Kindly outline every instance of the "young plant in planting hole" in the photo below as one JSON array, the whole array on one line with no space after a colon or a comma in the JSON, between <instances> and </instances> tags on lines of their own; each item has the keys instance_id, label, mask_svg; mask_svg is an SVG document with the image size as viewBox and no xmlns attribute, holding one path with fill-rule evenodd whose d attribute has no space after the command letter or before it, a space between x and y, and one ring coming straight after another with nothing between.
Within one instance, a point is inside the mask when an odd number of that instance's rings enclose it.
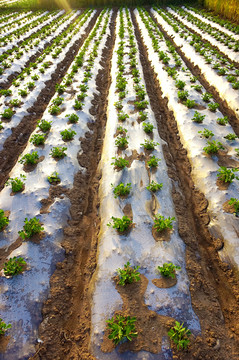
<instances>
[{"instance_id":1,"label":"young plant in planting hole","mask_svg":"<svg viewBox=\"0 0 239 360\"><path fill-rule=\"evenodd\" d=\"M52 115L56 115L60 114L61 110L60 107L56 106L58 105L53 105L49 108L48 112Z\"/></svg>"},{"instance_id":2,"label":"young plant in planting hole","mask_svg":"<svg viewBox=\"0 0 239 360\"><path fill-rule=\"evenodd\" d=\"M127 129L122 127L123 126L118 126L117 128L117 132L120 134L125 134L129 131Z\"/></svg>"},{"instance_id":3,"label":"young plant in planting hole","mask_svg":"<svg viewBox=\"0 0 239 360\"><path fill-rule=\"evenodd\" d=\"M1 113L2 118L7 119L11 119L11 118L14 114L15 112L10 108L6 109L5 109L3 113Z\"/></svg>"},{"instance_id":4,"label":"young plant in planting hole","mask_svg":"<svg viewBox=\"0 0 239 360\"><path fill-rule=\"evenodd\" d=\"M129 161L121 157L117 158L116 157L112 157L113 160L116 160L110 164L113 165L118 168L122 169L129 165Z\"/></svg>"},{"instance_id":5,"label":"young plant in planting hole","mask_svg":"<svg viewBox=\"0 0 239 360\"><path fill-rule=\"evenodd\" d=\"M217 112L215 111L219 108L219 104L217 103L209 103L208 106L209 110L213 112Z\"/></svg>"},{"instance_id":6,"label":"young plant in planting hole","mask_svg":"<svg viewBox=\"0 0 239 360\"><path fill-rule=\"evenodd\" d=\"M69 122L72 123L77 123L79 119L79 116L77 114L74 113L66 115L66 117L68 117Z\"/></svg>"},{"instance_id":7,"label":"young plant in planting hole","mask_svg":"<svg viewBox=\"0 0 239 360\"><path fill-rule=\"evenodd\" d=\"M227 168L223 166L221 166L218 171L217 177L223 182L226 183L232 183L232 182L235 177L238 181L239 179L239 177L235 176L235 171L236 173L239 169L237 168Z\"/></svg>"},{"instance_id":8,"label":"young plant in planting hole","mask_svg":"<svg viewBox=\"0 0 239 360\"><path fill-rule=\"evenodd\" d=\"M121 110L118 114L118 121L124 122L128 117L129 119L129 115L125 113L124 114Z\"/></svg>"},{"instance_id":9,"label":"young plant in planting hole","mask_svg":"<svg viewBox=\"0 0 239 360\"><path fill-rule=\"evenodd\" d=\"M128 263L124 264L124 268L122 269L117 269L117 271L119 275L119 279L118 284L123 286L127 284L130 284L134 282L140 281L140 273L136 271L141 267L139 266L135 266L132 268L129 261Z\"/></svg>"},{"instance_id":10,"label":"young plant in planting hole","mask_svg":"<svg viewBox=\"0 0 239 360\"><path fill-rule=\"evenodd\" d=\"M18 92L19 95L23 97L25 97L29 94L28 93L26 89L19 89Z\"/></svg>"},{"instance_id":11,"label":"young plant in planting hole","mask_svg":"<svg viewBox=\"0 0 239 360\"><path fill-rule=\"evenodd\" d=\"M41 134L35 134L31 137L30 142L32 143L36 146L42 145L44 144L46 139L45 135Z\"/></svg>"},{"instance_id":12,"label":"young plant in planting hole","mask_svg":"<svg viewBox=\"0 0 239 360\"><path fill-rule=\"evenodd\" d=\"M190 82L193 83L195 83L197 81L197 77L195 76L191 76L190 78Z\"/></svg>"},{"instance_id":13,"label":"young plant in planting hole","mask_svg":"<svg viewBox=\"0 0 239 360\"><path fill-rule=\"evenodd\" d=\"M4 227L8 225L9 224L9 220L7 216L5 216L4 211L5 210L0 209L0 231L2 231Z\"/></svg>"},{"instance_id":14,"label":"young plant in planting hole","mask_svg":"<svg viewBox=\"0 0 239 360\"><path fill-rule=\"evenodd\" d=\"M222 118L218 118L217 121L218 124L224 126L228 123L228 117L226 116Z\"/></svg>"},{"instance_id":15,"label":"young plant in planting hole","mask_svg":"<svg viewBox=\"0 0 239 360\"><path fill-rule=\"evenodd\" d=\"M62 97L58 97L60 96L56 97L57 98L53 99L52 104L58 106L62 104L64 100L64 98Z\"/></svg>"},{"instance_id":16,"label":"young plant in planting hole","mask_svg":"<svg viewBox=\"0 0 239 360\"><path fill-rule=\"evenodd\" d=\"M54 158L55 158L59 159L64 157L68 155L64 152L67 150L67 147L53 147L51 150L50 155Z\"/></svg>"},{"instance_id":17,"label":"young plant in planting hole","mask_svg":"<svg viewBox=\"0 0 239 360\"><path fill-rule=\"evenodd\" d=\"M159 232L164 230L167 229L171 229L173 228L172 221L175 221L175 217L170 217L166 218L163 216L159 214L158 214L154 216L154 223L153 227Z\"/></svg>"},{"instance_id":18,"label":"young plant in planting hole","mask_svg":"<svg viewBox=\"0 0 239 360\"><path fill-rule=\"evenodd\" d=\"M131 189L132 189L131 183L127 183L125 186L124 183L120 183L120 184L114 187L114 186L112 183L111 185L113 188L113 192L115 195L114 197L116 198L120 196L125 196L129 194Z\"/></svg>"},{"instance_id":19,"label":"young plant in planting hole","mask_svg":"<svg viewBox=\"0 0 239 360\"><path fill-rule=\"evenodd\" d=\"M148 166L151 167L156 167L158 166L158 162L162 159L156 158L154 155L150 157L150 158L147 162Z\"/></svg>"},{"instance_id":20,"label":"young plant in planting hole","mask_svg":"<svg viewBox=\"0 0 239 360\"><path fill-rule=\"evenodd\" d=\"M118 101L114 103L115 108L119 111L120 110L122 110L123 106L122 101Z\"/></svg>"},{"instance_id":21,"label":"young plant in planting hole","mask_svg":"<svg viewBox=\"0 0 239 360\"><path fill-rule=\"evenodd\" d=\"M144 111L139 111L139 114L138 119L141 123L141 121L145 121L146 120L148 116L147 113L142 112Z\"/></svg>"},{"instance_id":22,"label":"young plant in planting hole","mask_svg":"<svg viewBox=\"0 0 239 360\"><path fill-rule=\"evenodd\" d=\"M85 101L84 100L87 96L87 94L83 92L81 92L81 93L77 95L77 100L81 101Z\"/></svg>"},{"instance_id":23,"label":"young plant in planting hole","mask_svg":"<svg viewBox=\"0 0 239 360\"><path fill-rule=\"evenodd\" d=\"M34 80L38 80L39 79L39 75L35 74L31 76L31 79Z\"/></svg>"},{"instance_id":24,"label":"young plant in planting hole","mask_svg":"<svg viewBox=\"0 0 239 360\"><path fill-rule=\"evenodd\" d=\"M175 85L177 89L182 90L183 90L186 84L185 82L181 80L177 80Z\"/></svg>"},{"instance_id":25,"label":"young plant in planting hole","mask_svg":"<svg viewBox=\"0 0 239 360\"><path fill-rule=\"evenodd\" d=\"M183 327L184 323L180 324L179 322L175 321L175 326L169 330L168 335L173 342L177 345L177 349L179 350L180 348L185 349L187 348L190 342L189 338L191 334L191 331L185 327Z\"/></svg>"},{"instance_id":26,"label":"young plant in planting hole","mask_svg":"<svg viewBox=\"0 0 239 360\"><path fill-rule=\"evenodd\" d=\"M27 87L30 91L31 90L35 87L35 83L33 82L29 82L27 83Z\"/></svg>"},{"instance_id":27,"label":"young plant in planting hole","mask_svg":"<svg viewBox=\"0 0 239 360\"><path fill-rule=\"evenodd\" d=\"M146 109L149 103L148 101L144 100L142 101L135 101L134 104L136 108L136 109L141 110L142 110Z\"/></svg>"},{"instance_id":28,"label":"young plant in planting hole","mask_svg":"<svg viewBox=\"0 0 239 360\"><path fill-rule=\"evenodd\" d=\"M195 89L197 92L201 92L202 88L202 86L200 85L191 85L191 87Z\"/></svg>"},{"instance_id":29,"label":"young plant in planting hole","mask_svg":"<svg viewBox=\"0 0 239 360\"><path fill-rule=\"evenodd\" d=\"M30 219L25 218L23 229L18 232L19 236L24 240L30 238L36 234L38 234L44 231L44 227L41 226L40 221L40 220L35 217L34 217Z\"/></svg>"},{"instance_id":30,"label":"young plant in planting hole","mask_svg":"<svg viewBox=\"0 0 239 360\"><path fill-rule=\"evenodd\" d=\"M129 217L125 216L121 217L123 218L117 218L112 216L113 224L109 222L109 223L106 225L110 227L111 226L115 229L120 233L121 233L129 229L129 228L132 223L132 221Z\"/></svg>"},{"instance_id":31,"label":"young plant in planting hole","mask_svg":"<svg viewBox=\"0 0 239 360\"><path fill-rule=\"evenodd\" d=\"M7 330L11 328L11 324L8 324L8 325L4 322L2 318L0 318L0 335L4 335Z\"/></svg>"},{"instance_id":32,"label":"young plant in planting hole","mask_svg":"<svg viewBox=\"0 0 239 360\"><path fill-rule=\"evenodd\" d=\"M59 176L58 177L59 173L56 172L56 171L54 172L49 176L47 178L50 184L55 183L60 183L61 180Z\"/></svg>"},{"instance_id":33,"label":"young plant in planting hole","mask_svg":"<svg viewBox=\"0 0 239 360\"><path fill-rule=\"evenodd\" d=\"M64 93L66 88L65 85L57 84L56 83L55 89L58 94L63 94Z\"/></svg>"},{"instance_id":34,"label":"young plant in planting hole","mask_svg":"<svg viewBox=\"0 0 239 360\"><path fill-rule=\"evenodd\" d=\"M239 216L239 200L235 198L230 198L229 205L233 205L234 207L234 213L238 218Z\"/></svg>"},{"instance_id":35,"label":"young plant in planting hole","mask_svg":"<svg viewBox=\"0 0 239 360\"><path fill-rule=\"evenodd\" d=\"M194 117L193 115L192 121L199 123L202 123L206 115L202 115L197 111L195 111L194 113Z\"/></svg>"},{"instance_id":36,"label":"young plant in planting hole","mask_svg":"<svg viewBox=\"0 0 239 360\"><path fill-rule=\"evenodd\" d=\"M162 267L160 266L157 267L157 269L163 277L169 278L170 277L174 279L176 277L175 270L179 270L182 268L179 266L177 266L172 263L164 263Z\"/></svg>"},{"instance_id":37,"label":"young plant in planting hole","mask_svg":"<svg viewBox=\"0 0 239 360\"><path fill-rule=\"evenodd\" d=\"M188 91L182 90L180 91L178 91L177 95L178 93L178 98L182 101L186 101L189 95Z\"/></svg>"},{"instance_id":38,"label":"young plant in planting hole","mask_svg":"<svg viewBox=\"0 0 239 360\"><path fill-rule=\"evenodd\" d=\"M34 152L26 154L19 160L19 163L26 165L29 164L36 164L39 158L39 156L37 152L38 151L34 151Z\"/></svg>"},{"instance_id":39,"label":"young plant in planting hole","mask_svg":"<svg viewBox=\"0 0 239 360\"><path fill-rule=\"evenodd\" d=\"M60 133L62 137L63 140L66 141L72 140L75 137L73 136L77 134L76 133L74 130L70 130L66 129L60 132Z\"/></svg>"},{"instance_id":40,"label":"young plant in planting hole","mask_svg":"<svg viewBox=\"0 0 239 360\"><path fill-rule=\"evenodd\" d=\"M203 150L204 150L206 154L216 154L220 149L224 149L224 148L221 142L213 140L214 141L207 141L208 146L204 147Z\"/></svg>"},{"instance_id":41,"label":"young plant in planting hole","mask_svg":"<svg viewBox=\"0 0 239 360\"><path fill-rule=\"evenodd\" d=\"M13 99L9 101L9 104L13 107L20 107L21 101L18 99Z\"/></svg>"},{"instance_id":42,"label":"young plant in planting hole","mask_svg":"<svg viewBox=\"0 0 239 360\"><path fill-rule=\"evenodd\" d=\"M202 100L205 102L209 103L211 98L213 97L212 94L211 94L207 92L205 92L202 96Z\"/></svg>"},{"instance_id":43,"label":"young plant in planting hole","mask_svg":"<svg viewBox=\"0 0 239 360\"><path fill-rule=\"evenodd\" d=\"M108 325L108 328L110 331L108 338L113 341L115 345L117 345L128 340L131 341L133 337L137 337L138 334L135 328L136 317L124 316L120 315L116 315L116 318L112 317L112 318L106 321Z\"/></svg>"},{"instance_id":44,"label":"young plant in planting hole","mask_svg":"<svg viewBox=\"0 0 239 360\"><path fill-rule=\"evenodd\" d=\"M4 267L3 269L5 276L13 276L17 275L22 272L24 265L26 265L26 261L21 257L18 258L14 256L13 258L9 258L9 260L8 261L4 263Z\"/></svg>"},{"instance_id":45,"label":"young plant in planting hole","mask_svg":"<svg viewBox=\"0 0 239 360\"><path fill-rule=\"evenodd\" d=\"M238 90L239 88L239 81L237 81L233 83L232 84L233 89Z\"/></svg>"},{"instance_id":46,"label":"young plant in planting hole","mask_svg":"<svg viewBox=\"0 0 239 360\"><path fill-rule=\"evenodd\" d=\"M83 106L83 103L81 101L75 100L75 104L73 106L74 109L77 110L82 110Z\"/></svg>"},{"instance_id":47,"label":"young plant in planting hole","mask_svg":"<svg viewBox=\"0 0 239 360\"><path fill-rule=\"evenodd\" d=\"M18 192L23 190L24 186L24 181L26 180L26 176L22 174L20 174L20 178L8 178L10 179L6 182L6 186L7 186L11 185L13 193L14 192Z\"/></svg>"},{"instance_id":48,"label":"young plant in planting hole","mask_svg":"<svg viewBox=\"0 0 239 360\"><path fill-rule=\"evenodd\" d=\"M115 146L117 146L121 149L125 149L128 144L128 141L126 137L122 136L120 136L122 137L118 136L115 141Z\"/></svg>"},{"instance_id":49,"label":"young plant in planting hole","mask_svg":"<svg viewBox=\"0 0 239 360\"><path fill-rule=\"evenodd\" d=\"M139 144L145 148L145 149L149 150L153 150L156 148L154 147L160 144L158 143L156 143L151 140L149 140L145 139L144 142L144 143Z\"/></svg>"},{"instance_id":50,"label":"young plant in planting hole","mask_svg":"<svg viewBox=\"0 0 239 360\"><path fill-rule=\"evenodd\" d=\"M230 133L225 136L223 137L226 139L230 141L234 141L237 137L237 135L232 133Z\"/></svg>"},{"instance_id":51,"label":"young plant in planting hole","mask_svg":"<svg viewBox=\"0 0 239 360\"><path fill-rule=\"evenodd\" d=\"M41 120L40 120L37 122L38 126L43 132L47 132L49 131L51 127L52 121L47 121L43 119Z\"/></svg>"},{"instance_id":52,"label":"young plant in planting hole","mask_svg":"<svg viewBox=\"0 0 239 360\"><path fill-rule=\"evenodd\" d=\"M11 96L12 94L12 90L8 89L3 89L1 90L0 91L0 95L7 97L7 96Z\"/></svg>"},{"instance_id":53,"label":"young plant in planting hole","mask_svg":"<svg viewBox=\"0 0 239 360\"><path fill-rule=\"evenodd\" d=\"M0 130L2 130L4 128L2 124L2 121L0 121Z\"/></svg>"},{"instance_id":54,"label":"young plant in planting hole","mask_svg":"<svg viewBox=\"0 0 239 360\"><path fill-rule=\"evenodd\" d=\"M153 124L149 123L145 123L144 121L143 126L143 128L145 132L145 133L149 134L147 133L152 133L152 132L154 128Z\"/></svg>"},{"instance_id":55,"label":"young plant in planting hole","mask_svg":"<svg viewBox=\"0 0 239 360\"><path fill-rule=\"evenodd\" d=\"M159 190L163 187L163 184L161 183L156 183L153 179L146 188L148 190L152 192L155 192Z\"/></svg>"},{"instance_id":56,"label":"young plant in planting hole","mask_svg":"<svg viewBox=\"0 0 239 360\"><path fill-rule=\"evenodd\" d=\"M188 107L186 108L193 108L196 104L195 100L192 100L188 99L184 102L182 103L186 106Z\"/></svg>"},{"instance_id":57,"label":"young plant in planting hole","mask_svg":"<svg viewBox=\"0 0 239 360\"><path fill-rule=\"evenodd\" d=\"M205 128L204 129L203 131L198 131L198 133L203 134L201 135L205 138L209 138L214 136L214 133L211 131Z\"/></svg>"}]
</instances>

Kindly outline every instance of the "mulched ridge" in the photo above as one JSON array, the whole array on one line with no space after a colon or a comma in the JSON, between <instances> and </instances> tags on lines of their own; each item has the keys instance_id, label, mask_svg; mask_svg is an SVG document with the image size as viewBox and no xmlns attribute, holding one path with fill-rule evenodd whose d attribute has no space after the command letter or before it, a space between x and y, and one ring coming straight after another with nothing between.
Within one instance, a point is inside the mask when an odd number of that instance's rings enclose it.
<instances>
[{"instance_id":1,"label":"mulched ridge","mask_svg":"<svg viewBox=\"0 0 239 360\"><path fill-rule=\"evenodd\" d=\"M35 55L32 55L24 66L24 68L28 67L32 61L33 64L40 55L41 57L41 55L46 48L46 47L50 46L56 37L53 37L51 41L47 42L44 46L42 50L39 49ZM6 79L9 81L1 83L0 81L0 88L3 89L9 89L12 84L12 82L21 72L22 71L18 72L17 71L13 73ZM68 26L61 32L66 31L66 30L70 25L74 23L81 14L75 17L77 18L72 19ZM22 42L26 40L26 38L19 43L15 46L20 46ZM50 24L46 24L44 27L37 31L37 32L41 30L46 26ZM59 36L60 34L56 35ZM0 80L1 82L1 78Z\"/></svg>"},{"instance_id":2,"label":"mulched ridge","mask_svg":"<svg viewBox=\"0 0 239 360\"><path fill-rule=\"evenodd\" d=\"M219 109L223 115L228 117L229 122L237 136L239 136L239 120L236 115L234 111L230 108L226 101L227 100L222 100L216 88L210 84L202 73L198 65L194 66L191 62L186 56L181 49L175 42L173 38L167 34L167 33L158 22L157 20L149 10L147 7L148 12L159 28L160 31L162 32L166 39L170 41L179 55L186 64L189 69L193 75L197 77L199 82L203 85L207 92L210 92L213 96L215 102L219 103Z\"/></svg>"},{"instance_id":3,"label":"mulched ridge","mask_svg":"<svg viewBox=\"0 0 239 360\"><path fill-rule=\"evenodd\" d=\"M186 151L181 144L176 122L172 113L167 106L168 100L162 97L162 93L158 83L157 77L147 57L147 50L142 40L133 11L132 13L136 36L140 51L140 58L143 68L147 92L149 96L151 105L158 123L158 129L160 136L168 144L163 146L164 154L168 168L168 174L173 181L173 198L179 226L179 233L186 245L186 267L190 282L190 289L193 308L200 320L202 334L193 341L186 353L178 352L174 346L174 359L190 360L195 359L208 359L220 360L225 359L229 355L231 359L238 359L239 339L238 315L239 311L239 295L237 287L237 280L229 266L221 262L214 245L214 240L209 233L207 225L209 221L209 217L207 213L207 200L195 187L191 177L191 168ZM216 346L218 338L221 345Z\"/></svg>"},{"instance_id":4,"label":"mulched ridge","mask_svg":"<svg viewBox=\"0 0 239 360\"><path fill-rule=\"evenodd\" d=\"M75 177L73 187L69 192L69 196L71 203L70 213L72 218L69 222L69 226L64 229L64 238L62 245L66 252L66 258L62 263L58 263L56 270L51 278L51 288L49 297L42 309L43 319L39 331L39 336L44 343L36 345L36 354L30 360L74 359L89 360L95 360L89 351L91 319L90 300L91 294L90 281L95 271L96 263L98 235L100 228L100 220L98 212L99 204L98 191L101 175L98 169L98 165L101 158L105 127L107 116L108 94L111 81L110 73L113 48L115 40L116 13L115 9L110 24L110 35L107 40L100 63L102 67L96 78L96 84L99 94L95 94L90 112L95 118L95 122L89 122L88 126L91 132L87 133L81 144L83 152L78 158L79 163L87 169L85 173L79 172Z\"/></svg>"},{"instance_id":5,"label":"mulched ridge","mask_svg":"<svg viewBox=\"0 0 239 360\"><path fill-rule=\"evenodd\" d=\"M80 48L92 29L101 10L99 8L91 20L87 28L81 38L74 43L65 55L65 57L58 65L55 72L52 74L51 79L47 81L44 89L40 93L32 107L27 110L28 114L24 116L24 117L17 127L12 129L12 133L6 140L3 146L3 149L0 153L0 189L1 191L9 176L10 172L28 143L29 138L31 134L35 129L37 125L37 121L41 118L51 99L55 93L55 87L56 83L60 83L62 80Z\"/></svg>"}]
</instances>

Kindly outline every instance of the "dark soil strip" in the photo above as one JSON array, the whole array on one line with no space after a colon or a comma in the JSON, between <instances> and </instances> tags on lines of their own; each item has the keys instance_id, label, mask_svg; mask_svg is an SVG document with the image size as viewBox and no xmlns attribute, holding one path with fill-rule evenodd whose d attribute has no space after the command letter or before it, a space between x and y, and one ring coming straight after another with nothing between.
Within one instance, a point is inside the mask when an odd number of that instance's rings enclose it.
<instances>
[{"instance_id":1,"label":"dark soil strip","mask_svg":"<svg viewBox=\"0 0 239 360\"><path fill-rule=\"evenodd\" d=\"M206 79L202 73L200 67L199 69L198 65L194 66L186 56L181 49L167 33L158 22L157 20L148 9L147 9L150 15L154 21L155 21L163 35L164 35L165 39L170 41L179 55L185 63L194 76L196 76L200 82L206 90L208 92L212 94L215 101L216 102L220 105L219 109L222 113L223 115L228 117L229 122L237 136L239 136L239 120L234 112L229 106L226 101L227 100L222 100L216 88L209 83Z\"/></svg>"},{"instance_id":2,"label":"dark soil strip","mask_svg":"<svg viewBox=\"0 0 239 360\"><path fill-rule=\"evenodd\" d=\"M42 50L38 50L34 55L32 55L24 66L25 68L28 67L31 62L34 63L36 60L43 52L49 45L50 47L53 41L54 41L55 37L53 37L51 41L47 42L44 46ZM21 73L19 72L15 72L8 76L7 82L0 83L0 88L3 89L8 89L12 84L13 79L14 79ZM68 27L77 20L77 18L82 14L80 14L70 22L67 27ZM27 39L25 39L16 45L19 46L20 46L23 41ZM48 24L39 30L39 31L41 30L49 24ZM66 30L68 28L65 28L62 32ZM60 34L56 35L59 36ZM0 80L1 82L1 78Z\"/></svg>"},{"instance_id":3,"label":"dark soil strip","mask_svg":"<svg viewBox=\"0 0 239 360\"><path fill-rule=\"evenodd\" d=\"M76 54L92 29L101 10L98 10L91 20L85 32L80 39L75 42L67 52L63 61L59 63L56 70L52 75L50 80L46 82L46 86L41 92L32 107L28 111L28 115L25 116L16 128L12 129L12 133L5 142L3 150L0 153L0 191L9 177L9 173L17 161L19 156L25 148L31 134L35 129L37 124L37 120L41 118L48 104L55 93L55 87L56 83L60 83L62 79L65 75L69 67L74 59Z\"/></svg>"},{"instance_id":4,"label":"dark soil strip","mask_svg":"<svg viewBox=\"0 0 239 360\"><path fill-rule=\"evenodd\" d=\"M178 22L182 24L190 32L198 36L204 44L209 44L211 47L212 48L217 51L224 57L232 64L238 69L239 69L239 63L235 61L234 61L227 55L221 51L219 50L221 49L214 45L213 45L207 40L203 39L202 35L201 35L197 32L188 26L184 24L181 20L177 19L172 13L173 18Z\"/></svg>"},{"instance_id":5,"label":"dark soil strip","mask_svg":"<svg viewBox=\"0 0 239 360\"><path fill-rule=\"evenodd\" d=\"M191 177L191 169L186 150L182 146L178 133L177 124L172 113L167 108L167 99L162 97L162 93L157 79L147 55L147 50L143 43L134 14L133 19L140 51L140 58L143 68L147 91L149 95L151 105L156 117L160 136L167 144L163 149L168 168L168 174L173 181L173 198L179 226L179 233L186 245L186 262L187 272L191 283L190 288L193 308L199 318L202 332L201 336L196 338L189 347L188 351L179 352L174 348L174 359L190 360L195 359L211 359L215 360L238 359L239 353L239 327L238 323L239 305L239 294L235 277L228 265L221 262L214 245L214 241L209 232L207 226L209 219L207 212L207 200L195 187Z\"/></svg>"},{"instance_id":6,"label":"dark soil strip","mask_svg":"<svg viewBox=\"0 0 239 360\"><path fill-rule=\"evenodd\" d=\"M97 169L101 155L107 111L107 98L111 81L110 76L112 54L115 38L116 11L114 11L110 26L110 35L107 40L101 62L102 68L97 75L96 84L100 95L94 95L90 112L95 118L95 122L90 122L88 126L92 132L82 140L83 155L78 156L79 163L85 164L86 170L84 174L80 172L75 176L73 187L69 194L71 205L71 220L68 227L64 229L64 235L63 246L66 252L66 257L64 261L58 264L57 269L51 279L51 289L50 296L43 308L43 321L39 330L39 338L44 342L38 345L36 353L30 360L37 360L42 359L47 360L60 359L65 360L70 359L91 360L95 359L89 352L91 317L89 290L89 284L96 267L97 243L97 237L100 227L100 219L98 215L99 200L98 195L99 182L101 175Z\"/></svg>"}]
</instances>

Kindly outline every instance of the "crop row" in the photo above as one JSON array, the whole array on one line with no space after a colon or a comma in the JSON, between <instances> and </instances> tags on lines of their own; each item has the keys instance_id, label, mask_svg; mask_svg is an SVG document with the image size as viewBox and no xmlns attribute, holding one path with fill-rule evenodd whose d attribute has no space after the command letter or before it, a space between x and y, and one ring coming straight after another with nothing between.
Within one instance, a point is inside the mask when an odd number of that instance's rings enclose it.
<instances>
[{"instance_id":1,"label":"crop row","mask_svg":"<svg viewBox=\"0 0 239 360\"><path fill-rule=\"evenodd\" d=\"M159 83L164 95L168 98L168 106L173 112L178 125L181 140L187 151L190 162L192 166L192 174L196 185L205 195L209 202L208 210L212 217L212 220L209 226L214 236L222 235L225 241L225 247L221 254L223 258L228 257L232 263L238 266L237 235L235 230L237 222L235 215L231 214L237 212L232 208L228 213L225 209L225 205L234 198L237 203L238 186L235 173L239 170L237 166L238 162L238 149L239 143L236 135L226 119L216 107L207 109L210 105L210 94L206 92L202 85L195 79L182 61L180 66L175 67L175 51L168 41L169 52L166 69L161 58L161 51L157 48L163 49L166 43L156 25L147 12L139 11L140 17L137 17L143 35L144 41L148 48L148 55L150 60L152 60ZM187 98L190 92L190 101L188 106ZM154 54L158 55L157 61ZM151 38L151 44L148 42ZM204 98L207 93L207 99Z\"/></svg>"},{"instance_id":2,"label":"crop row","mask_svg":"<svg viewBox=\"0 0 239 360\"><path fill-rule=\"evenodd\" d=\"M157 351L161 351L157 334L145 333L142 327L142 314L130 310L120 296L120 287L124 288L124 299L130 286L125 287L131 275L134 283L134 277L146 277L149 282L144 298L147 306L154 311L162 315L162 327L168 316L173 317L181 321L191 318L186 324L194 330L199 330L199 325L191 308L187 276L185 268L184 249L183 243L178 234L171 192L171 183L168 177L162 150L162 141L159 137L156 123L145 88L142 69L139 58L139 52L129 11L121 10L117 18L116 29L116 39L112 61L111 75L112 79L108 100L108 118L101 162L102 177L100 188L100 215L102 220L100 232L99 246L93 296L91 347L95 356L100 359L104 356L102 352L111 352L109 359L117 355L114 346L126 340L122 323L127 316L131 318L136 330L131 330L128 340L132 337L144 338L143 344L152 343L156 337ZM156 286L154 282L157 277L157 266L168 266L168 263L179 265L182 270L177 277L177 283L169 299L166 295L166 290ZM113 345L108 347L107 340L108 335ZM141 271L135 275L135 269ZM186 304L182 311L182 303ZM118 272L119 276L115 278Z\"/></svg>"},{"instance_id":3,"label":"crop row","mask_svg":"<svg viewBox=\"0 0 239 360\"><path fill-rule=\"evenodd\" d=\"M3 208L10 210L9 222L5 230L1 234L1 247L14 243L19 235L22 240L17 249L10 254L5 268L13 268L12 262L18 263L21 272L27 268L20 276L4 279L4 283L1 303L6 304L9 292L9 284L15 281L16 285L11 291L11 306L4 310L4 320L12 324L12 335L6 356L10 359L20 355L25 356L34 352L35 330L39 324L39 320L35 322L30 320L37 313L35 304L30 310L29 302L42 303L49 285L49 281L54 265L63 258L63 251L60 246L63 228L68 222L70 201L63 193L49 205L50 209L43 209L41 199L48 199L50 184L54 186L60 183L62 188L69 191L72 187L74 176L79 170L84 171L77 161L77 153L82 150L80 141L88 130L87 124L91 117L89 111L91 104L97 71L91 71L100 68L101 55L105 44L109 27L111 12L104 10L99 16L95 25L76 57L66 76L66 80L71 76L72 84L57 86L56 94L47 108L35 131L32 135L29 143L20 158L20 162L12 170L8 184L12 185L4 188L0 195ZM23 182L23 188L14 193L16 180ZM19 345L23 340L28 344L26 351ZM84 16L85 20L95 12L90 9ZM80 109L75 105L79 103L78 96L80 96L82 105ZM21 262L26 261L25 267L21 269ZM30 324L30 331L25 330ZM31 300L29 297L29 293L33 294ZM79 37L79 29L75 36ZM56 113L52 109L60 109ZM23 332L19 332L21 325ZM74 27L74 32L78 29Z\"/></svg>"}]
</instances>

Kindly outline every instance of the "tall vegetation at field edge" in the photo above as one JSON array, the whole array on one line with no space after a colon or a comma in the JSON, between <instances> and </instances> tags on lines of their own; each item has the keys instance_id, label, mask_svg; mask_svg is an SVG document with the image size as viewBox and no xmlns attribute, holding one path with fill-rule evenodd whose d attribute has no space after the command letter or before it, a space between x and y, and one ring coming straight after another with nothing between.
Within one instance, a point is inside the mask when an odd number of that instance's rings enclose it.
<instances>
[{"instance_id":1,"label":"tall vegetation at field edge","mask_svg":"<svg viewBox=\"0 0 239 360\"><path fill-rule=\"evenodd\" d=\"M204 1L203 5L211 10L212 10L221 15L226 17L231 20L237 21L238 23L239 15L239 7L238 0L226 0L228 1L222 0L204 0Z\"/></svg>"}]
</instances>

